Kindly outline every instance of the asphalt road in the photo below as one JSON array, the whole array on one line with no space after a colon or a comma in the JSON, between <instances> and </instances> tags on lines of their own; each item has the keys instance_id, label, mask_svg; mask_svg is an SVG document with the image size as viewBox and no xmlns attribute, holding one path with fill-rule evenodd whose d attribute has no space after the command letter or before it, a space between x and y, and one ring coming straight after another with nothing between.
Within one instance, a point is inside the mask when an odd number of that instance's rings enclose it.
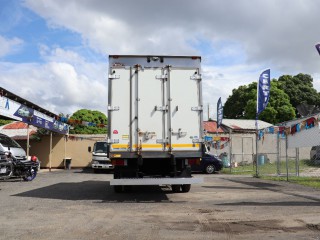
<instances>
[{"instance_id":1,"label":"asphalt road","mask_svg":"<svg viewBox=\"0 0 320 240\"><path fill-rule=\"evenodd\" d=\"M187 240L202 239L260 239L320 239L320 191L288 183L282 183L267 181L246 176L235 176L218 174L210 175L194 175L204 178L204 183L193 185L189 193L173 193L169 187L150 186L136 187L129 193L114 193L112 187L108 184L113 174L94 174L89 171L75 170L60 170L51 172L41 171L33 182L24 182L19 179L12 179L8 181L0 181L0 239L111 239L182 239Z\"/></svg>"}]
</instances>

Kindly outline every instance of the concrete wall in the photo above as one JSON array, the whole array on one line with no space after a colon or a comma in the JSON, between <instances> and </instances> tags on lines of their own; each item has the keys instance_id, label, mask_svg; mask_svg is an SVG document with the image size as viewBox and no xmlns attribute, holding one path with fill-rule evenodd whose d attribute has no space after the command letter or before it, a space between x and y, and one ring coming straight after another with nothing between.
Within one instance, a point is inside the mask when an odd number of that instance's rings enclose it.
<instances>
[{"instance_id":1,"label":"concrete wall","mask_svg":"<svg viewBox=\"0 0 320 240\"><path fill-rule=\"evenodd\" d=\"M211 148L211 152L218 155L225 152L228 156L232 155L232 161L237 163L244 162L251 163L255 157L256 151L256 135L248 133L249 134L239 133L232 133L231 138L231 143L222 142L220 143L224 145L224 149L217 149ZM258 145L258 150L259 154L265 154L269 161L273 163L273 162L277 161L278 155L277 134L265 134L262 140L259 140ZM286 143L284 138L279 141L279 146L280 160L284 162L286 155ZM299 159L310 159L310 153L311 147L300 147L299 150ZM296 154L296 148L290 148L287 153L289 159L295 158ZM209 136L216 137L230 137L230 134L209 134ZM230 153L230 145L231 149L232 153Z\"/></svg>"},{"instance_id":2,"label":"concrete wall","mask_svg":"<svg viewBox=\"0 0 320 240\"><path fill-rule=\"evenodd\" d=\"M93 147L93 144L98 140L103 140L105 137L105 135L98 135L90 136L86 135L70 136L66 142L65 139L62 135L54 135L52 139L52 147L51 168L64 168L64 157L72 158L71 166L76 168L81 167L90 167L91 159L91 153L88 152L88 146ZM50 150L50 136L43 136L40 141L30 140L30 155L36 155L41 162L41 168L49 168L50 166L49 156ZM22 141L18 141L21 146L26 149L26 140Z\"/></svg>"}]
</instances>

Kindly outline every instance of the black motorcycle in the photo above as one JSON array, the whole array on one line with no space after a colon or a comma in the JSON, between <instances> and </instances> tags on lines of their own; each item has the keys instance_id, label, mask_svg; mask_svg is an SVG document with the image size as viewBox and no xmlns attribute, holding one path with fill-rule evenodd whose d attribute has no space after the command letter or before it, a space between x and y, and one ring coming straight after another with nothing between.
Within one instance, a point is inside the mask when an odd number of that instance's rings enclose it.
<instances>
[{"instance_id":1,"label":"black motorcycle","mask_svg":"<svg viewBox=\"0 0 320 240\"><path fill-rule=\"evenodd\" d=\"M19 160L14 157L10 152L0 152L0 179L2 180L7 179L13 177L19 177L26 181L31 181L36 177L39 166L39 162L37 158L38 157L32 156L30 160Z\"/></svg>"}]
</instances>

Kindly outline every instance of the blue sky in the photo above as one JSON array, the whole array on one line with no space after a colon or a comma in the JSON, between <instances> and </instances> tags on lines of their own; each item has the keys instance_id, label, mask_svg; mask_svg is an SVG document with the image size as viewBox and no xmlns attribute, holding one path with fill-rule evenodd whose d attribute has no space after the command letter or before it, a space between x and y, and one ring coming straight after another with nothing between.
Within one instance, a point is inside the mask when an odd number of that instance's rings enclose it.
<instances>
[{"instance_id":1,"label":"blue sky","mask_svg":"<svg viewBox=\"0 0 320 240\"><path fill-rule=\"evenodd\" d=\"M82 47L82 41L80 33L73 32L61 26L48 26L48 23L41 17L24 6L24 1L9 1L1 0L0 3L1 12L0 16L0 20L3 26L0 31L2 37L9 39L18 38L23 41L20 47L11 54L1 57L2 60L16 63L31 62L44 62L39 51L40 44L50 46L62 47L65 49L73 49L76 51L80 51Z\"/></svg>"},{"instance_id":2,"label":"blue sky","mask_svg":"<svg viewBox=\"0 0 320 240\"><path fill-rule=\"evenodd\" d=\"M313 76L315 89L320 90L320 59L314 47L315 43L320 42L320 29L316 27L320 19L317 9L318 4L316 0L303 1L299 0L268 1L232 0L221 1L217 0L196 2L188 0L182 2L165 0L161 1L138 0L134 1L74 0L0 0L0 83L2 87L56 113L71 114L78 109L85 108L106 112L107 98L107 54L202 55L204 104L209 105L214 116L216 103L219 97L225 102L233 89L257 80L261 71L271 67L271 77L276 78L284 74L294 75L302 72Z\"/></svg>"}]
</instances>

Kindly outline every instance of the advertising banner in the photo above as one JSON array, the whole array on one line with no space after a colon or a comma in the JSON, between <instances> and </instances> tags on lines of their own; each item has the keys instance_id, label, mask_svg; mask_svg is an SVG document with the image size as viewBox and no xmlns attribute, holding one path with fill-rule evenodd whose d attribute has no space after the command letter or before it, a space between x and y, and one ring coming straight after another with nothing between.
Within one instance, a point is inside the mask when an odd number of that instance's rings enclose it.
<instances>
[{"instance_id":1,"label":"advertising banner","mask_svg":"<svg viewBox=\"0 0 320 240\"><path fill-rule=\"evenodd\" d=\"M217 129L221 126L223 118L223 108L221 100L221 97L220 97L217 103Z\"/></svg>"},{"instance_id":2,"label":"advertising banner","mask_svg":"<svg viewBox=\"0 0 320 240\"><path fill-rule=\"evenodd\" d=\"M270 93L270 69L268 69L264 71L260 75L258 84L257 101L257 115L259 115L266 107L269 101Z\"/></svg>"},{"instance_id":3,"label":"advertising banner","mask_svg":"<svg viewBox=\"0 0 320 240\"><path fill-rule=\"evenodd\" d=\"M319 43L315 45L316 48L320 56L320 43Z\"/></svg>"},{"instance_id":4,"label":"advertising banner","mask_svg":"<svg viewBox=\"0 0 320 240\"><path fill-rule=\"evenodd\" d=\"M29 124L34 126L39 127L55 132L62 134L68 134L68 125L57 120L40 112L26 106L20 103L14 101L3 96L0 99L0 115Z\"/></svg>"}]
</instances>

